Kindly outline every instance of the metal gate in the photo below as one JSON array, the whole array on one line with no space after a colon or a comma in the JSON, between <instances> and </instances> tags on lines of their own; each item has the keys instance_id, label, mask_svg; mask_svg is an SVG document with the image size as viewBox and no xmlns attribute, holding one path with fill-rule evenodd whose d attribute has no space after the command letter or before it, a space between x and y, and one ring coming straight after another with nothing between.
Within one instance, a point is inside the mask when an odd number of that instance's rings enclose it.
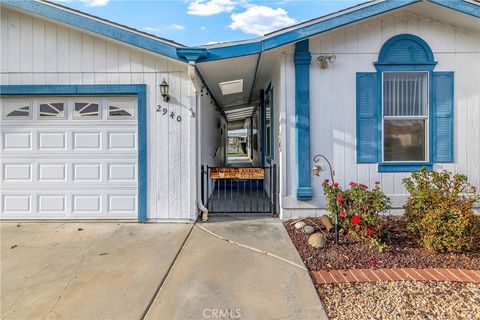
<instances>
[{"instance_id":1,"label":"metal gate","mask_svg":"<svg viewBox=\"0 0 480 320\"><path fill-rule=\"evenodd\" d=\"M248 214L271 213L273 217L276 213L276 164L269 167L241 168L230 168L212 167L201 165L201 195L203 204L209 211L209 213L237 213Z\"/></svg>"}]
</instances>

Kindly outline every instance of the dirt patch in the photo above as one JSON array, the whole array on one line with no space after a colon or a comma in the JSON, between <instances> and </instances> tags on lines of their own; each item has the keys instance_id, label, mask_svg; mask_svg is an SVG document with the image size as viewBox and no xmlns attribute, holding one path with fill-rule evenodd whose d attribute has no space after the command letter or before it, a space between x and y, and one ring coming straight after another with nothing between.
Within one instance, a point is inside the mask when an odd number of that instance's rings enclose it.
<instances>
[{"instance_id":1,"label":"dirt patch","mask_svg":"<svg viewBox=\"0 0 480 320\"><path fill-rule=\"evenodd\" d=\"M380 253L377 248L346 234L340 238L341 243L338 247L330 240L324 248L316 249L308 245L308 236L300 230L296 230L291 220L285 222L285 227L308 269L312 271L330 269L336 270L340 269L363 268L397 268L401 267L422 268L434 267L449 268L480 269L480 236L476 246L472 251L460 254L452 254L448 253L442 254L429 252L417 244L415 239L405 231L405 222L403 217L393 216L386 216L381 219L382 227L389 231L389 235L386 241L389 247ZM311 222L304 220L309 225L322 225L319 218L308 218ZM480 216L478 221L480 225Z\"/></svg>"}]
</instances>

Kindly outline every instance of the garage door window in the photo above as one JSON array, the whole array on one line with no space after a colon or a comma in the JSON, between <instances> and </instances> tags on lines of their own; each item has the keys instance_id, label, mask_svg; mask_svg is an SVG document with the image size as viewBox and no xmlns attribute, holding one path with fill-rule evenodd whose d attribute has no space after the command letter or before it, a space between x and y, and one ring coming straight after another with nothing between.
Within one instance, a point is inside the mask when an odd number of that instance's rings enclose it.
<instances>
[{"instance_id":1,"label":"garage door window","mask_svg":"<svg viewBox=\"0 0 480 320\"><path fill-rule=\"evenodd\" d=\"M120 101L116 102L112 101L109 104L108 114L109 118L122 119L127 119L134 118L135 116L135 106L133 101Z\"/></svg>"},{"instance_id":2,"label":"garage door window","mask_svg":"<svg viewBox=\"0 0 480 320\"><path fill-rule=\"evenodd\" d=\"M5 101L4 106L4 118L7 119L29 119L31 114L31 105L30 101Z\"/></svg>"},{"instance_id":3,"label":"garage door window","mask_svg":"<svg viewBox=\"0 0 480 320\"><path fill-rule=\"evenodd\" d=\"M98 103L84 102L76 102L74 105L74 119L96 119L100 118L99 105Z\"/></svg>"},{"instance_id":4,"label":"garage door window","mask_svg":"<svg viewBox=\"0 0 480 320\"><path fill-rule=\"evenodd\" d=\"M65 117L65 104L62 102L54 102L50 103L40 103L39 108L39 118L44 119L56 119L56 118L60 119L64 119Z\"/></svg>"}]
</instances>

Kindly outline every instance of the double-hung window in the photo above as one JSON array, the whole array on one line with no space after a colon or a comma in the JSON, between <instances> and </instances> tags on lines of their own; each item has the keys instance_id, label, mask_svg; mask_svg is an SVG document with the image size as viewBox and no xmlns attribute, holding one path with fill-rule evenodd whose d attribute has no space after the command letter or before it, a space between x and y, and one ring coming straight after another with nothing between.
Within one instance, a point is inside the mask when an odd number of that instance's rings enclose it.
<instances>
[{"instance_id":1,"label":"double-hung window","mask_svg":"<svg viewBox=\"0 0 480 320\"><path fill-rule=\"evenodd\" d=\"M428 95L429 89L428 72L383 72L383 79L383 159L384 162L395 161L418 161L429 162L428 145L428 126L429 102Z\"/></svg>"},{"instance_id":2,"label":"double-hung window","mask_svg":"<svg viewBox=\"0 0 480 320\"><path fill-rule=\"evenodd\" d=\"M426 42L417 36L409 34L399 34L386 41L380 51L377 62L373 62L377 72L356 72L356 163L377 163L378 172L407 172L416 171L423 167L430 169L437 163L453 163L454 156L454 73L447 71L434 71L436 64L432 51Z\"/></svg>"}]
</instances>

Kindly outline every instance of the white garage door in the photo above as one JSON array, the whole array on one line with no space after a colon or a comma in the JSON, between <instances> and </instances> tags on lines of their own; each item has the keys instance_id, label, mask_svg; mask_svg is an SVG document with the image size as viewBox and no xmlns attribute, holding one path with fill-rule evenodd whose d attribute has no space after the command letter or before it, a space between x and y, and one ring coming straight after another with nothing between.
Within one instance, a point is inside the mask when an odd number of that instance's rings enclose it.
<instances>
[{"instance_id":1,"label":"white garage door","mask_svg":"<svg viewBox=\"0 0 480 320\"><path fill-rule=\"evenodd\" d=\"M137 104L136 97L125 96L105 97L56 97L34 97L2 98L0 127L1 137L1 164L0 217L19 219L44 219L137 218L138 197L137 170L138 163L137 148Z\"/></svg>"}]
</instances>

